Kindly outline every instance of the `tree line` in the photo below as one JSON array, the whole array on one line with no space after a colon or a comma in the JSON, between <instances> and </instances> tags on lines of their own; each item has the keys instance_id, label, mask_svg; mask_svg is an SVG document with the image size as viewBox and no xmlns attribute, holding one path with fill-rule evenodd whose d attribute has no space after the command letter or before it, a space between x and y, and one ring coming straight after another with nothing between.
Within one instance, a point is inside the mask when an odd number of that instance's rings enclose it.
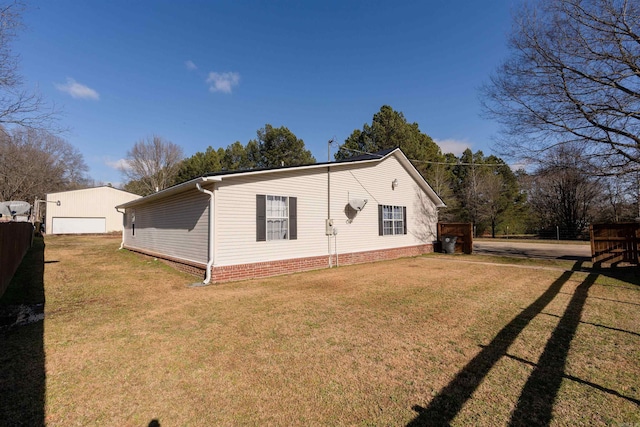
<instances>
[{"instance_id":1,"label":"tree line","mask_svg":"<svg viewBox=\"0 0 640 427\"><path fill-rule=\"evenodd\" d=\"M493 236L509 234L556 234L561 230L562 237L571 239L581 237L590 222L616 222L634 220L637 215L637 180L592 175L580 155L568 145L561 145L545 153L531 170L515 169L498 156L468 149L459 156L443 152L434 140L420 129L419 124L408 122L403 113L385 105L360 129L356 129L339 147L334 157L338 161L364 154L399 147L448 206L440 210L440 221L473 223L477 235L486 234ZM268 124L257 131L257 137L244 144L237 141L224 148L209 148L184 159L179 146L158 136L138 141L127 154L127 167L121 170L130 179L124 189L144 195L208 174L217 172L315 164L315 159L302 140L284 126L277 128Z\"/></svg>"},{"instance_id":2,"label":"tree line","mask_svg":"<svg viewBox=\"0 0 640 427\"><path fill-rule=\"evenodd\" d=\"M553 233L554 238L559 230L563 238L574 239L582 236L588 224L595 222L616 222L633 221L638 215L638 192L640 188L640 175L604 176L595 174L579 151L570 145L559 145L544 152L528 170L522 167L514 168L497 156L467 149L459 156L449 153L442 153L440 147L414 123L408 123L403 114L385 105L373 117L372 122L363 125L362 130L356 129L346 140L336 155L336 159L343 159L365 152L373 152L399 146L427 181L448 206L440 210L439 220L451 222L472 222L477 235L533 234L542 235Z\"/></svg>"},{"instance_id":3,"label":"tree line","mask_svg":"<svg viewBox=\"0 0 640 427\"><path fill-rule=\"evenodd\" d=\"M226 171L245 170L311 164L317 162L302 140L298 138L285 125L277 128L267 124L257 131L257 137L249 141L244 146L239 140L223 148L207 147L204 152L198 152L187 158L183 158L183 151L180 146L157 135L150 136L135 143L132 149L127 152L125 165L119 169L129 181L123 186L125 190L142 195L147 195L177 184L212 173Z\"/></svg>"},{"instance_id":4,"label":"tree line","mask_svg":"<svg viewBox=\"0 0 640 427\"><path fill-rule=\"evenodd\" d=\"M87 176L87 166L81 153L74 147L61 138L44 130L19 127L9 130L0 127L0 201L19 200L32 202L35 198L44 198L45 193L84 188L92 183Z\"/></svg>"}]
</instances>

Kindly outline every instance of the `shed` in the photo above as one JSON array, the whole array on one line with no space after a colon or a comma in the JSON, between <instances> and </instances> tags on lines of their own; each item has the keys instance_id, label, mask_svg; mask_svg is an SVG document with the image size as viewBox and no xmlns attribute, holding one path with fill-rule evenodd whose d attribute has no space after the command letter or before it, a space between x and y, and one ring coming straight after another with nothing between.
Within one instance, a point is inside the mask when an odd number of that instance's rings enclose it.
<instances>
[{"instance_id":1,"label":"shed","mask_svg":"<svg viewBox=\"0 0 640 427\"><path fill-rule=\"evenodd\" d=\"M337 162L331 162L300 166L210 174L117 206L125 212L122 247L164 259L182 269L204 275L204 283L260 277L341 265L416 255L432 251L437 237L437 208L446 206L399 148Z\"/></svg>"},{"instance_id":2,"label":"shed","mask_svg":"<svg viewBox=\"0 0 640 427\"><path fill-rule=\"evenodd\" d=\"M126 191L107 186L99 187L52 193L46 194L46 225L45 229L48 234L70 234L105 233L121 231L122 227L122 215L116 211L115 206L141 198L140 196Z\"/></svg>"}]
</instances>

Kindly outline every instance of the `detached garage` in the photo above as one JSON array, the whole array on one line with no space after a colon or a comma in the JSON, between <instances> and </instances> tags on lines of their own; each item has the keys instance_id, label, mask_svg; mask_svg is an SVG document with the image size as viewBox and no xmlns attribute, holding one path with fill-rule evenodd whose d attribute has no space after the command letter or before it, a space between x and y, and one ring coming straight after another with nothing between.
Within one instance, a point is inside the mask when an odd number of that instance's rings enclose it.
<instances>
[{"instance_id":1,"label":"detached garage","mask_svg":"<svg viewBox=\"0 0 640 427\"><path fill-rule=\"evenodd\" d=\"M106 217L98 218L72 218L54 217L52 220L51 234L78 234L101 233L107 233L106 224Z\"/></svg>"},{"instance_id":2,"label":"detached garage","mask_svg":"<svg viewBox=\"0 0 640 427\"><path fill-rule=\"evenodd\" d=\"M106 186L100 187L46 194L46 233L51 234L96 234L122 231L122 214L115 210L115 206L140 198L140 196L121 190Z\"/></svg>"}]
</instances>

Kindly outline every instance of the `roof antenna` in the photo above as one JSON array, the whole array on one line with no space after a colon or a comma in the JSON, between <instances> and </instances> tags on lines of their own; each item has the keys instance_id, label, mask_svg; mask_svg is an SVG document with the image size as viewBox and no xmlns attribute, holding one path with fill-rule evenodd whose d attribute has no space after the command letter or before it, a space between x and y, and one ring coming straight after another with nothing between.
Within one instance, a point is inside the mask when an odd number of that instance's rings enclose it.
<instances>
[{"instance_id":1,"label":"roof antenna","mask_svg":"<svg viewBox=\"0 0 640 427\"><path fill-rule=\"evenodd\" d=\"M331 147L334 142L335 144L336 138L334 135L328 142L328 162L331 162L331 157L330 159L331 153Z\"/></svg>"}]
</instances>

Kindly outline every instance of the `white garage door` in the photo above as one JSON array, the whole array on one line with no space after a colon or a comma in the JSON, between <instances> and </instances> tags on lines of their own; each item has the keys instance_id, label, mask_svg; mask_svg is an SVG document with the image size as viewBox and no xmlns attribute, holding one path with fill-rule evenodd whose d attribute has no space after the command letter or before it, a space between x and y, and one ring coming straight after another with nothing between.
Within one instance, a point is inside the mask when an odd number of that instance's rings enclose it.
<instances>
[{"instance_id":1,"label":"white garage door","mask_svg":"<svg viewBox=\"0 0 640 427\"><path fill-rule=\"evenodd\" d=\"M106 233L106 218L80 218L52 217L52 229L51 234L73 234L96 233Z\"/></svg>"}]
</instances>

